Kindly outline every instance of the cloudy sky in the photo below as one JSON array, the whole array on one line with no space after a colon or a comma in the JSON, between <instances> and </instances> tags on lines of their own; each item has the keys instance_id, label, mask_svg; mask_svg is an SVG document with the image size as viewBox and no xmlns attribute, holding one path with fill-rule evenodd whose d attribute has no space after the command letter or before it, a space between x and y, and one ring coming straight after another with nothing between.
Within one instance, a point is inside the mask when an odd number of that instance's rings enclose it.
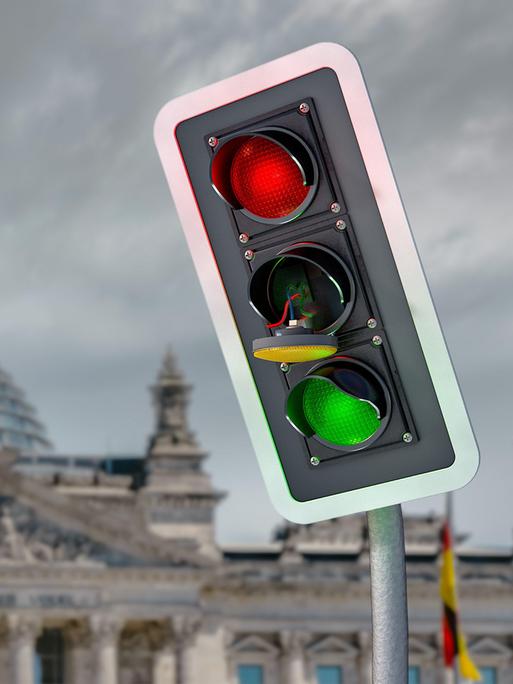
<instances>
[{"instance_id":1,"label":"cloudy sky","mask_svg":"<svg viewBox=\"0 0 513 684\"><path fill-rule=\"evenodd\" d=\"M513 334L513 173L513 4L507 0L436 0L409 2L402 0L298 0L180 1L3 2L0 32L0 366L11 372L36 406L60 452L142 452L153 424L147 387L153 379L166 345L171 342L195 388L190 419L203 445L211 451L209 466L217 485L231 492L218 515L222 541L265 540L277 519L267 497L153 145L152 122L161 105L173 97L318 41L342 42L356 54L362 66L415 235L482 452L482 468L472 484L456 495L457 524L481 543L510 544L513 527L513 440L512 436ZM406 505L406 511L431 511L441 505L437 499ZM190 327L198 332L191 344Z\"/></svg>"}]
</instances>

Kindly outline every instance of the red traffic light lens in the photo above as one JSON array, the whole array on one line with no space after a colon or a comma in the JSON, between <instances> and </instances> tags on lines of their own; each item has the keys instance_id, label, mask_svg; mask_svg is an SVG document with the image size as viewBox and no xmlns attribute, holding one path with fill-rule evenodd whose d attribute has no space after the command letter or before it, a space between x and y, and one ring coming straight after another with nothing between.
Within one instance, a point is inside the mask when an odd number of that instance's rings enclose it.
<instances>
[{"instance_id":1,"label":"red traffic light lens","mask_svg":"<svg viewBox=\"0 0 513 684\"><path fill-rule=\"evenodd\" d=\"M283 224L300 216L312 200L316 190L318 173L316 161L303 141L291 131L277 128L266 128L231 137L221 144L213 157L211 167L211 178L214 189L232 208L239 210L255 220L268 223Z\"/></svg>"},{"instance_id":2,"label":"red traffic light lens","mask_svg":"<svg viewBox=\"0 0 513 684\"><path fill-rule=\"evenodd\" d=\"M240 205L250 212L262 218L277 219L288 216L298 209L307 197L309 189L305 182L300 166L283 147L263 137L253 137L242 144L235 154L231 165L230 178L233 191Z\"/></svg>"}]
</instances>

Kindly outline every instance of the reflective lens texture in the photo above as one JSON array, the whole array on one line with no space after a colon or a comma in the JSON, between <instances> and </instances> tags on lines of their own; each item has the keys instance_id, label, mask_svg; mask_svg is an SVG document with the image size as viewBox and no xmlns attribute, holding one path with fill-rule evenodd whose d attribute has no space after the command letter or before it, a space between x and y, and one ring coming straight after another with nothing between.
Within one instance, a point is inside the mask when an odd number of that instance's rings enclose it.
<instances>
[{"instance_id":1,"label":"reflective lens texture","mask_svg":"<svg viewBox=\"0 0 513 684\"><path fill-rule=\"evenodd\" d=\"M253 214L262 218L277 219L290 215L303 203L310 189L305 183L300 167L293 158L284 148L268 139L257 136L248 139L240 145L233 158L230 173L230 179L233 192L240 205Z\"/></svg>"},{"instance_id":2,"label":"reflective lens texture","mask_svg":"<svg viewBox=\"0 0 513 684\"><path fill-rule=\"evenodd\" d=\"M303 395L303 407L304 415L315 434L320 438L335 445L342 446L357 445L370 438L380 427L380 422L377 411L372 405L367 402L355 398L347 394L329 382L318 378L311 378L306 382Z\"/></svg>"}]
</instances>

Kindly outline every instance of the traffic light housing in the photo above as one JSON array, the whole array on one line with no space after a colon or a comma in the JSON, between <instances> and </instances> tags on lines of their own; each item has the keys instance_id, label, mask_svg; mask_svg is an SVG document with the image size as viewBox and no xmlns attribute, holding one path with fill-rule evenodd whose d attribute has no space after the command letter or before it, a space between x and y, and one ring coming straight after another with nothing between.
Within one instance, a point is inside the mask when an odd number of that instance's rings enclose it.
<instances>
[{"instance_id":1,"label":"traffic light housing","mask_svg":"<svg viewBox=\"0 0 513 684\"><path fill-rule=\"evenodd\" d=\"M350 52L335 44L319 44L169 102L159 113L155 126L156 143L270 496L280 513L290 520L306 523L379 507L454 489L470 481L478 466L478 451L358 63Z\"/></svg>"}]
</instances>

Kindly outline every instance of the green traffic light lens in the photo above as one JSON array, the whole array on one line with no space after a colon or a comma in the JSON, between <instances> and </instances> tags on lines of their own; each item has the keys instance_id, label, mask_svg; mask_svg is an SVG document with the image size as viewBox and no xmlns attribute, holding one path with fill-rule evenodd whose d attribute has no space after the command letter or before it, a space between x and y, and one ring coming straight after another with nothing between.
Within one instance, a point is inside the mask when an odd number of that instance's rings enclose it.
<instances>
[{"instance_id":1,"label":"green traffic light lens","mask_svg":"<svg viewBox=\"0 0 513 684\"><path fill-rule=\"evenodd\" d=\"M368 447L376 442L387 427L391 412L391 396L387 386L379 374L364 362L347 356L339 356L318 364L310 369L309 373L292 388L287 398L285 410L288 421L306 439L315 439L325 446L344 452L354 452Z\"/></svg>"},{"instance_id":2,"label":"green traffic light lens","mask_svg":"<svg viewBox=\"0 0 513 684\"><path fill-rule=\"evenodd\" d=\"M355 398L339 389L330 382L319 378L311 378L306 381L303 394L303 413L314 434L323 440L338 446L353 446L364 442L377 432L381 424L377 409L371 403Z\"/></svg>"}]
</instances>

